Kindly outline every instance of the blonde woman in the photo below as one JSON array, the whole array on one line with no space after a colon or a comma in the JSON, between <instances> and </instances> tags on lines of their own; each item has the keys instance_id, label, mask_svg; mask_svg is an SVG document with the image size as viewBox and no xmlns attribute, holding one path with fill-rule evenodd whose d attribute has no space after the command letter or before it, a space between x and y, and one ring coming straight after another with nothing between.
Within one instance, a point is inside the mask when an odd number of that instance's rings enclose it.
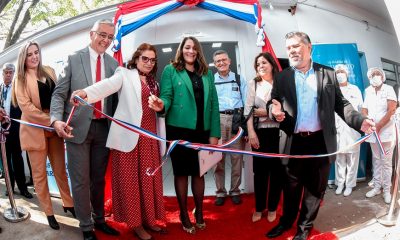
<instances>
[{"instance_id":1,"label":"blonde woman","mask_svg":"<svg viewBox=\"0 0 400 240\"><path fill-rule=\"evenodd\" d=\"M64 212L69 211L75 216L72 197L71 197L66 173L64 147L63 139L57 136L54 132L50 132L21 124L20 131L21 149L27 151L32 170L34 185L39 202L47 217L49 226L57 231L60 227L54 216L48 185L46 167L46 159L49 158L51 165L60 193L63 202ZM22 112L21 120L42 125L49 126L50 122L49 110L50 106L51 96L55 86L56 79L54 69L42 65L41 53L39 43L29 41L21 47L18 58L17 77L13 86L12 99L14 105L19 105Z\"/></svg>"}]
</instances>

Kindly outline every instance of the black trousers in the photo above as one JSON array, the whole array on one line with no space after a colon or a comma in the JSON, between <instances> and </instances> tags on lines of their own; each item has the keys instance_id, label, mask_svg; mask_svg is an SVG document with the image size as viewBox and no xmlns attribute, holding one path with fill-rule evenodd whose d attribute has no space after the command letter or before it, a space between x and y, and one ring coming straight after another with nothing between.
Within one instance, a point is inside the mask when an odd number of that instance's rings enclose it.
<instances>
[{"instance_id":1,"label":"black trousers","mask_svg":"<svg viewBox=\"0 0 400 240\"><path fill-rule=\"evenodd\" d=\"M330 165L328 157L323 158L291 159L285 169L287 177L284 188L284 202L283 215L279 223L290 228L295 221L298 214L301 200L301 209L297 224L298 231L302 231L311 229L319 211L320 204L325 192L329 175ZM322 154L327 152L322 131L320 131L312 135L305 137L295 134L293 138L291 149L291 154L301 155L308 154Z\"/></svg>"},{"instance_id":2,"label":"black trousers","mask_svg":"<svg viewBox=\"0 0 400 240\"><path fill-rule=\"evenodd\" d=\"M283 186L283 182L285 178L285 174L284 167L279 158L269 158L253 157L254 188L255 196L255 202L256 212L261 212L265 210L268 201L268 211L276 211L280 198ZM253 149L253 151L273 153L279 153L279 128L261 128L256 130L260 145L259 149Z\"/></svg>"},{"instance_id":3,"label":"black trousers","mask_svg":"<svg viewBox=\"0 0 400 240\"><path fill-rule=\"evenodd\" d=\"M6 149L7 161L10 179L10 180L13 192L14 191L15 183L16 182L19 190L21 191L25 191L27 190L25 174L21 148L19 137L18 135L16 136L10 134L15 134L11 132L7 139L6 144Z\"/></svg>"}]
</instances>

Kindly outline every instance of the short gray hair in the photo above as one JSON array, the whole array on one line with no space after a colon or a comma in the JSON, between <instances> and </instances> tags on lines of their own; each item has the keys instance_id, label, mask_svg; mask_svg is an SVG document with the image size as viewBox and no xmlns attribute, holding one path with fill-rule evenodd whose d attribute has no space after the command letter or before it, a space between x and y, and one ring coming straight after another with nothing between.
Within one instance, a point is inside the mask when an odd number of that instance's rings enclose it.
<instances>
[{"instance_id":1,"label":"short gray hair","mask_svg":"<svg viewBox=\"0 0 400 240\"><path fill-rule=\"evenodd\" d=\"M298 31L293 31L291 32L290 32L285 35L285 39L289 39L294 37L298 37L301 38L301 41L306 44L311 44L311 42L310 38L306 33Z\"/></svg>"},{"instance_id":2,"label":"short gray hair","mask_svg":"<svg viewBox=\"0 0 400 240\"><path fill-rule=\"evenodd\" d=\"M14 73L15 71L15 65L11 63L5 63L3 66L2 70L5 71L3 70L9 69L13 70Z\"/></svg>"},{"instance_id":3,"label":"short gray hair","mask_svg":"<svg viewBox=\"0 0 400 240\"><path fill-rule=\"evenodd\" d=\"M213 53L213 58L218 55L225 54L229 57L229 53L228 55L227 51L220 49L222 50L218 50Z\"/></svg>"},{"instance_id":4,"label":"short gray hair","mask_svg":"<svg viewBox=\"0 0 400 240\"><path fill-rule=\"evenodd\" d=\"M101 20L97 20L94 24L91 29L91 31L97 31L99 27L100 24L105 24L110 26L115 27L114 23L109 19L99 19Z\"/></svg>"}]
</instances>

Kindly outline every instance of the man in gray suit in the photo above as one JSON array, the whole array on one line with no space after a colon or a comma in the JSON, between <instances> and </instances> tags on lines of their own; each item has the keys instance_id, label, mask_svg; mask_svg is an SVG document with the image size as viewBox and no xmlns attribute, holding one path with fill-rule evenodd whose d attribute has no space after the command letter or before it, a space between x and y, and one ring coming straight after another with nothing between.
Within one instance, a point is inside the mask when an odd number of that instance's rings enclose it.
<instances>
[{"instance_id":1,"label":"man in gray suit","mask_svg":"<svg viewBox=\"0 0 400 240\"><path fill-rule=\"evenodd\" d=\"M84 88L104 78L112 76L119 64L111 56L105 53L114 38L114 24L108 20L98 20L93 26L90 32L91 41L89 46L70 55L63 72L60 76L52 97L50 114L52 125L59 136L66 139L68 159L68 167L71 183L76 215L83 233L85 240L92 240L97 239L92 228L110 235L119 235L119 232L107 225L104 216L104 198L105 176L108 161L109 151L105 146L109 128L109 122L87 106L80 106L74 114L68 127L65 122L70 114L72 107L69 103L71 92ZM101 102L95 103L95 107L111 115L115 109L117 101L116 95L107 98Z\"/></svg>"}]
</instances>

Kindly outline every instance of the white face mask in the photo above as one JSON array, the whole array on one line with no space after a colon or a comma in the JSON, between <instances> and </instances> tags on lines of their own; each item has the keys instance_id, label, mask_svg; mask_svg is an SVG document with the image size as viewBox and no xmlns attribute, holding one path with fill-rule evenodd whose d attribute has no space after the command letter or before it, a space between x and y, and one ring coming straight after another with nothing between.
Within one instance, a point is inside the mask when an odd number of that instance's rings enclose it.
<instances>
[{"instance_id":1,"label":"white face mask","mask_svg":"<svg viewBox=\"0 0 400 240\"><path fill-rule=\"evenodd\" d=\"M346 82L347 81L347 77L345 73L338 73L336 76L339 83L341 84Z\"/></svg>"},{"instance_id":2,"label":"white face mask","mask_svg":"<svg viewBox=\"0 0 400 240\"><path fill-rule=\"evenodd\" d=\"M374 87L378 87L383 83L382 78L381 76L374 76L373 78L368 81L370 81L370 85L372 85Z\"/></svg>"}]
</instances>

